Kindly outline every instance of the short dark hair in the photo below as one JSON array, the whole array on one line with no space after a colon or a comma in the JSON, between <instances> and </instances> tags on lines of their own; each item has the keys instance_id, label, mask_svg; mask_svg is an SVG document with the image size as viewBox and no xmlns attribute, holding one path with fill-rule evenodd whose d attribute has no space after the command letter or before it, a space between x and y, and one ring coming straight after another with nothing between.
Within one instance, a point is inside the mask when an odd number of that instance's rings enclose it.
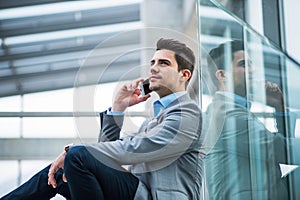
<instances>
[{"instance_id":1,"label":"short dark hair","mask_svg":"<svg viewBox=\"0 0 300 200\"><path fill-rule=\"evenodd\" d=\"M185 44L176 40L172 39L166 39L162 38L158 40L156 46L156 50L160 50L164 49L173 51L175 54L175 59L178 65L178 70L186 69L190 70L191 74L193 74L195 62L195 56L193 51Z\"/></svg>"},{"instance_id":2,"label":"short dark hair","mask_svg":"<svg viewBox=\"0 0 300 200\"><path fill-rule=\"evenodd\" d=\"M232 61L234 57L234 52L241 50L244 50L244 42L241 40L234 40L232 41L226 42L221 44L217 47L211 50L208 56L212 59L208 59L208 60L212 60L218 69L225 69L225 64L226 66L225 59L225 53L230 53ZM227 52L228 47L230 50L230 52Z\"/></svg>"},{"instance_id":3,"label":"short dark hair","mask_svg":"<svg viewBox=\"0 0 300 200\"><path fill-rule=\"evenodd\" d=\"M234 40L232 41L227 42L220 44L215 48L211 49L207 56L207 65L204 65L203 70L203 77L206 83L209 90L213 93L218 90L219 84L219 82L215 74L217 70L226 70L226 60L228 53L232 61L234 58L234 53L237 51L244 50L244 44L243 40Z\"/></svg>"}]
</instances>

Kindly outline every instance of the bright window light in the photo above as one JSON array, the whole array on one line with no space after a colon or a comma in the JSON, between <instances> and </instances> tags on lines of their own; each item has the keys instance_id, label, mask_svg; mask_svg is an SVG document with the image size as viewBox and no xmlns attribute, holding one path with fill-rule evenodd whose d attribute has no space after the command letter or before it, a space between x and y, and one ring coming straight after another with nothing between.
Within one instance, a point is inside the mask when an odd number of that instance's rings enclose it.
<instances>
[{"instance_id":1,"label":"bright window light","mask_svg":"<svg viewBox=\"0 0 300 200\"><path fill-rule=\"evenodd\" d=\"M71 88L69 89L65 89L49 91L41 92L37 93L25 94L23 98L24 100L24 108L23 108L25 112L69 112L73 110L73 89Z\"/></svg>"},{"instance_id":2,"label":"bright window light","mask_svg":"<svg viewBox=\"0 0 300 200\"><path fill-rule=\"evenodd\" d=\"M224 12L219 9L212 7L205 6L201 7L201 13L200 11L201 17L206 17L210 19L214 19L218 20L220 19L228 21L232 21L234 18L231 17L231 16Z\"/></svg>"},{"instance_id":3,"label":"bright window light","mask_svg":"<svg viewBox=\"0 0 300 200\"><path fill-rule=\"evenodd\" d=\"M5 173L1 173L0 184L1 185L0 190L0 197L1 197L12 190L17 186L18 174L18 161L14 160L1 160L0 163L0 169L2 172L5 171Z\"/></svg>"},{"instance_id":4,"label":"bright window light","mask_svg":"<svg viewBox=\"0 0 300 200\"><path fill-rule=\"evenodd\" d=\"M17 112L21 111L21 97L19 96L11 96L9 97L4 97L0 98L0 111L3 112Z\"/></svg>"},{"instance_id":5,"label":"bright window light","mask_svg":"<svg viewBox=\"0 0 300 200\"><path fill-rule=\"evenodd\" d=\"M77 137L76 127L74 125L74 120L72 117L66 118L68 117L47 117L43 118L31 117L27 117L23 119L23 137L26 138L73 138Z\"/></svg>"},{"instance_id":6,"label":"bright window light","mask_svg":"<svg viewBox=\"0 0 300 200\"><path fill-rule=\"evenodd\" d=\"M20 18L28 17L45 15L62 13L69 12L86 10L93 9L104 8L116 6L128 5L133 4L139 3L143 0L101 0L96 1L77 1L67 2L48 4L43 5L29 6L18 8L5 9L1 10L0 15L0 20Z\"/></svg>"},{"instance_id":7,"label":"bright window light","mask_svg":"<svg viewBox=\"0 0 300 200\"><path fill-rule=\"evenodd\" d=\"M93 35L100 34L111 33L123 31L127 31L134 30L138 29L142 27L142 22L132 22L128 23L123 23L110 25L94 27L87 28L83 28L68 30L61 31L45 32L47 33L34 34L19 36L6 38L3 42L7 45L25 44L27 43L40 42L52 40L61 39L80 37Z\"/></svg>"},{"instance_id":8,"label":"bright window light","mask_svg":"<svg viewBox=\"0 0 300 200\"><path fill-rule=\"evenodd\" d=\"M21 122L19 118L13 118L15 117L9 118L1 117L0 120L0 139L3 138L16 138L20 137L20 128Z\"/></svg>"}]
</instances>

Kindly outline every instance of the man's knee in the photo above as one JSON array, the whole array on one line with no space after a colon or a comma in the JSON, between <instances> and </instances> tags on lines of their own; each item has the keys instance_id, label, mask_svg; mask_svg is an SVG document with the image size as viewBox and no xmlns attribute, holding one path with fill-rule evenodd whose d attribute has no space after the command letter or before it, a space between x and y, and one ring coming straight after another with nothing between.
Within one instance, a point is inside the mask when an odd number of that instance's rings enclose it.
<instances>
[{"instance_id":1,"label":"man's knee","mask_svg":"<svg viewBox=\"0 0 300 200\"><path fill-rule=\"evenodd\" d=\"M65 170L74 165L74 162L81 160L83 153L84 155L86 151L87 151L85 146L74 146L73 148L72 146L66 155L64 162L64 168Z\"/></svg>"}]
</instances>

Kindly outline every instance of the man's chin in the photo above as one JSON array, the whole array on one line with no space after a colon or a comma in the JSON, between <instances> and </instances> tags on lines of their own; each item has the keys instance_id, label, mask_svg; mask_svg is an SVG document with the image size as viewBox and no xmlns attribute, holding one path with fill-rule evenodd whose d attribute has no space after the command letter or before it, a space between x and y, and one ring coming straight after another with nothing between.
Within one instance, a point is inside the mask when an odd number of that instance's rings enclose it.
<instances>
[{"instance_id":1,"label":"man's chin","mask_svg":"<svg viewBox=\"0 0 300 200\"><path fill-rule=\"evenodd\" d=\"M149 89L152 91L158 91L159 89L159 87L157 86L151 86L150 84Z\"/></svg>"}]
</instances>

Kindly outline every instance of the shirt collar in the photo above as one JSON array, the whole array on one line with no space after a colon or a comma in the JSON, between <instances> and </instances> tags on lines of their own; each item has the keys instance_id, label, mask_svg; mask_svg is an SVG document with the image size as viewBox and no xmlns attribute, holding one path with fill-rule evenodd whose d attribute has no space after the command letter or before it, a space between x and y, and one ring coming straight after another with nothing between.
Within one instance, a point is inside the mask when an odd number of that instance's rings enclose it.
<instances>
[{"instance_id":1,"label":"shirt collar","mask_svg":"<svg viewBox=\"0 0 300 200\"><path fill-rule=\"evenodd\" d=\"M187 93L188 92L185 91L181 92L173 93L161 98L154 102L153 106L154 108L154 116L156 116L163 110L169 106L173 101Z\"/></svg>"}]
</instances>

